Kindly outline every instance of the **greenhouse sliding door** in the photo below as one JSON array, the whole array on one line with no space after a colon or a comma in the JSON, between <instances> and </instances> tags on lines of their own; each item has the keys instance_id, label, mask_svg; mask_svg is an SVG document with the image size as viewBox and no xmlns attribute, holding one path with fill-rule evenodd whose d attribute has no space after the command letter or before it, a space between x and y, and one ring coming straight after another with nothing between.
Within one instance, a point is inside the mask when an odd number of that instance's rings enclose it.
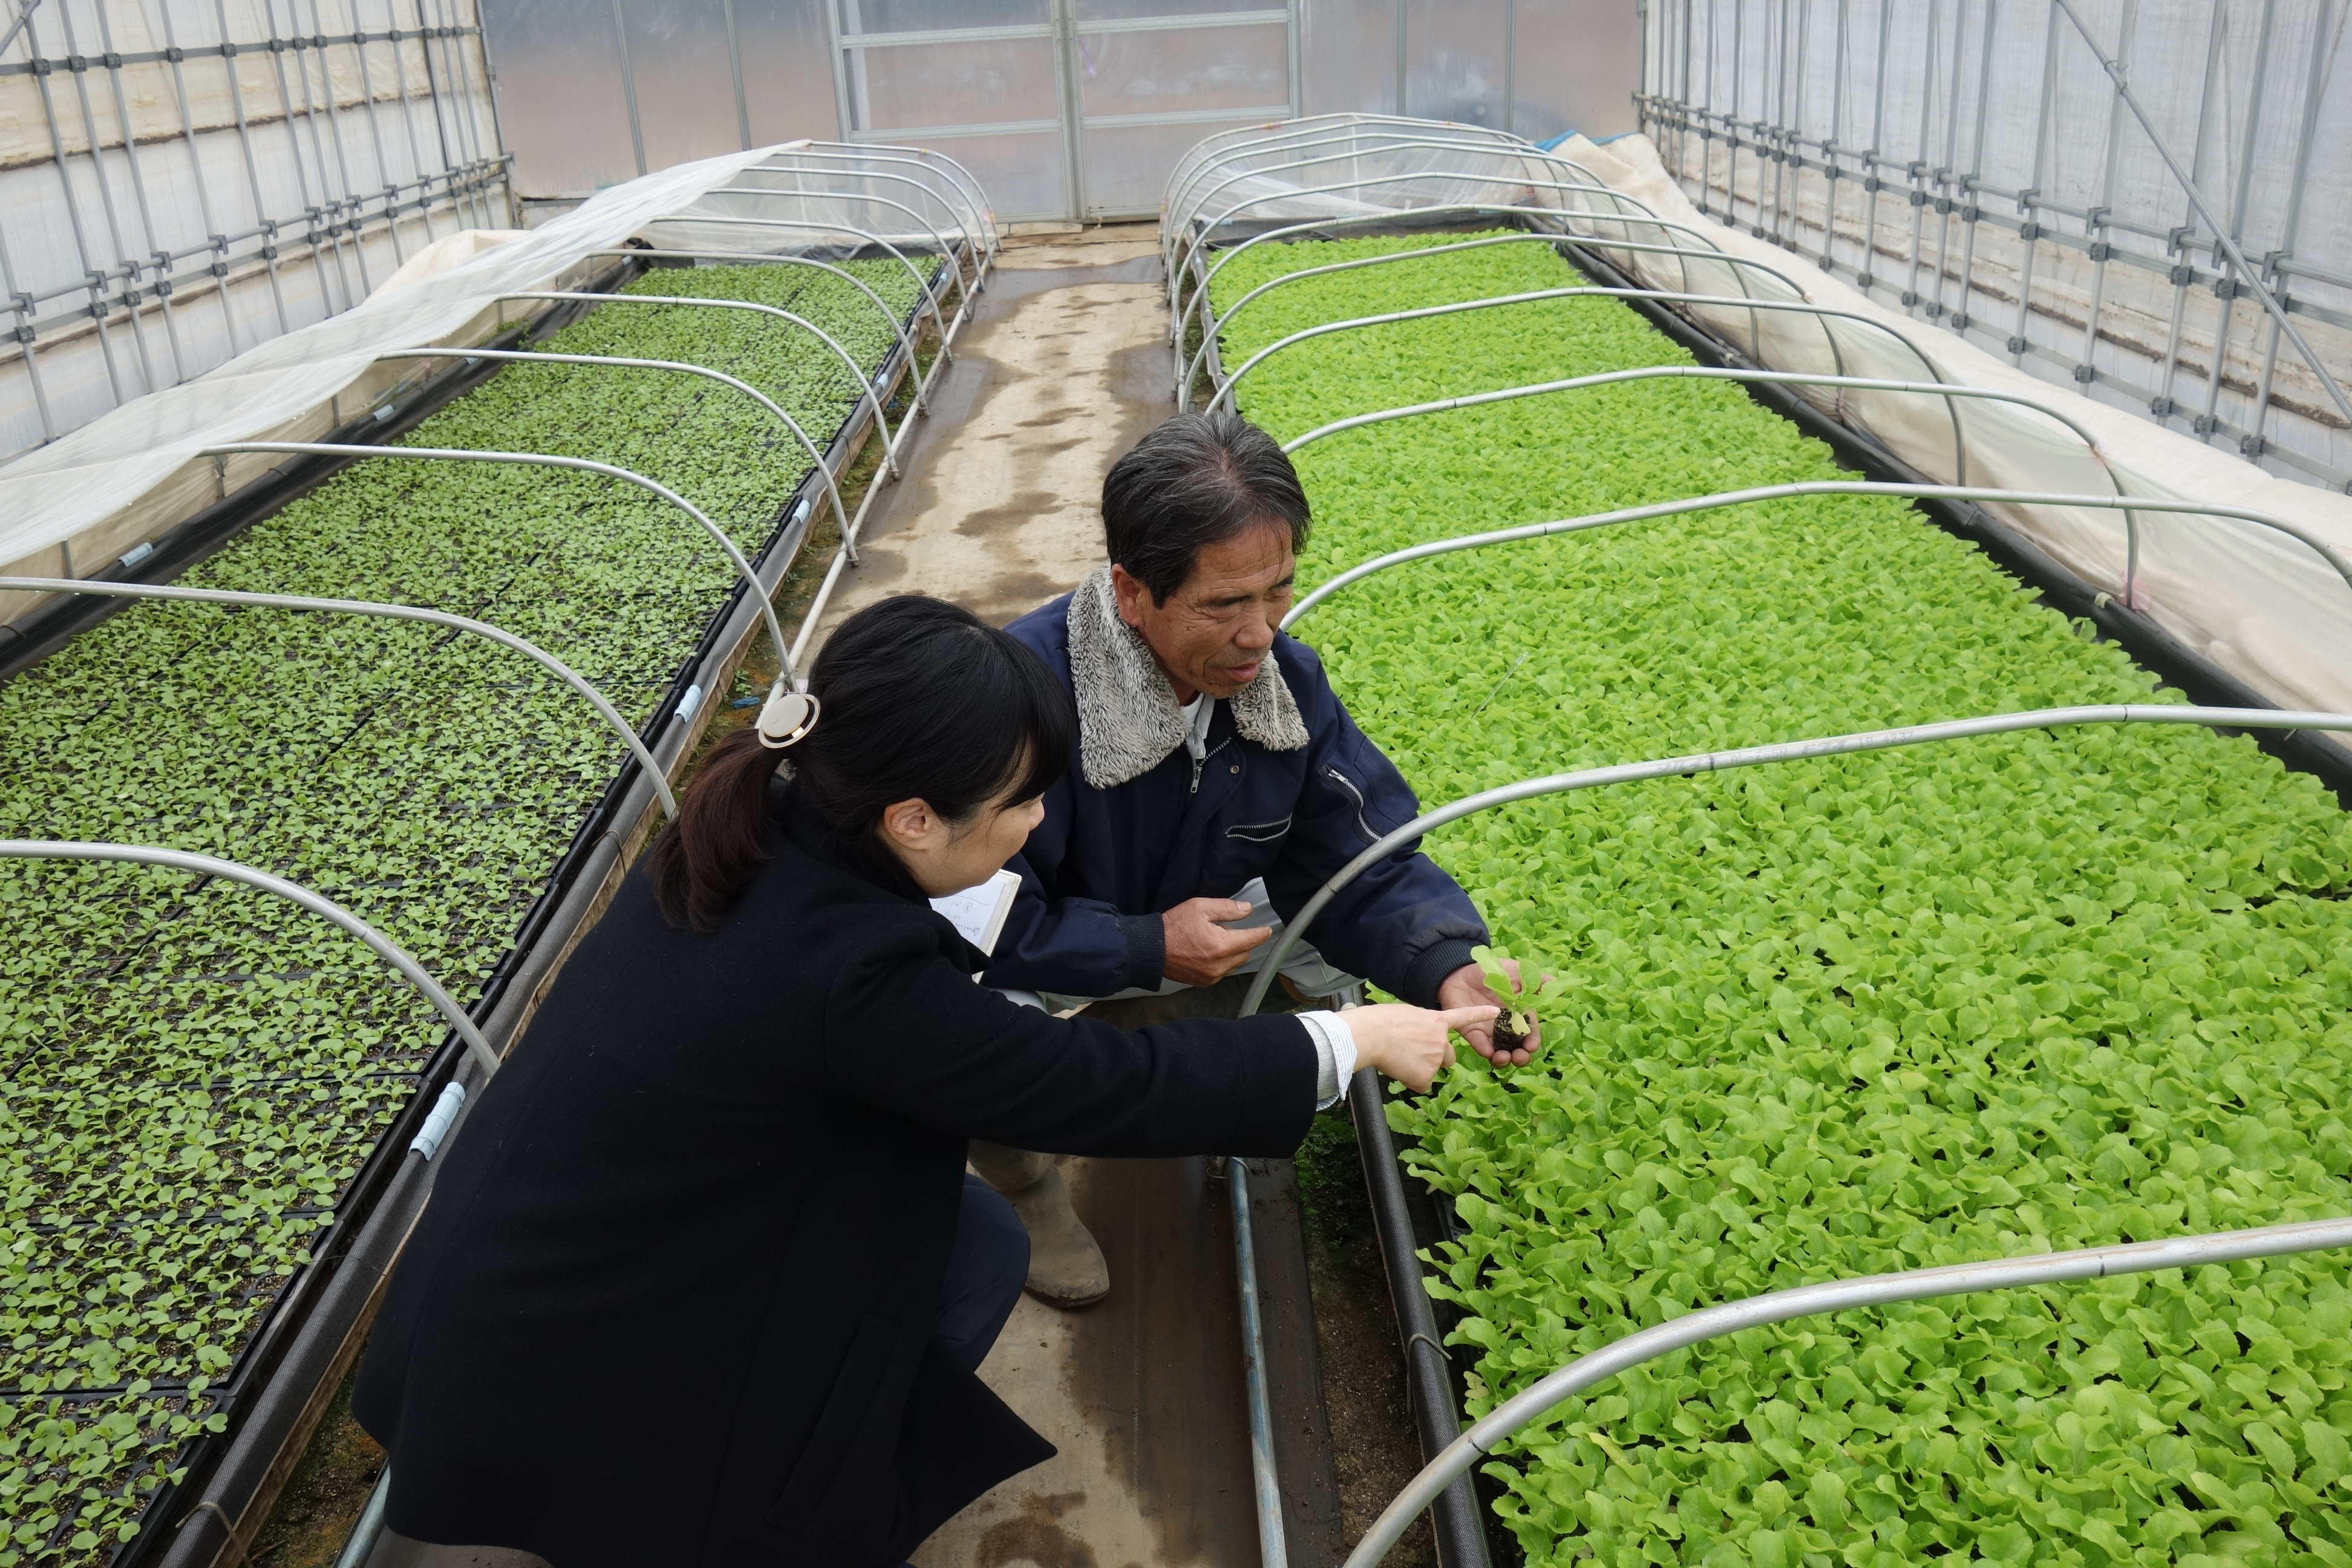
<instances>
[{"instance_id":1,"label":"greenhouse sliding door","mask_svg":"<svg viewBox=\"0 0 2352 1568\"><path fill-rule=\"evenodd\" d=\"M828 9L843 133L846 139L933 145L966 165L992 195L1003 220L1156 216L1165 176L1181 152L1209 132L1297 112L1297 0L1267 6L1264 0L835 0Z\"/></svg>"},{"instance_id":2,"label":"greenhouse sliding door","mask_svg":"<svg viewBox=\"0 0 2352 1568\"><path fill-rule=\"evenodd\" d=\"M1097 218L1157 215L1168 174L1180 156L1205 135L1245 124L1285 119L1297 113L1297 0L1270 5L1265 0L1058 0L1070 10L1065 54L1079 113L1078 199L1073 215Z\"/></svg>"}]
</instances>

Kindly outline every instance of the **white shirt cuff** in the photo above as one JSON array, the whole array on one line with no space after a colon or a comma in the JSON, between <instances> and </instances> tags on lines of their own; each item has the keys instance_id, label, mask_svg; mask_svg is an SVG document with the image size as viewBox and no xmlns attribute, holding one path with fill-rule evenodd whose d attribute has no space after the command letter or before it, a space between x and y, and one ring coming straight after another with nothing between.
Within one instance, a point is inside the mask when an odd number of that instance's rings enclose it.
<instances>
[{"instance_id":1,"label":"white shirt cuff","mask_svg":"<svg viewBox=\"0 0 2352 1568\"><path fill-rule=\"evenodd\" d=\"M1344 1097L1356 1068L1358 1052L1351 1030L1341 1014L1318 1009L1295 1015L1307 1027L1316 1046L1318 1057L1317 1110L1326 1109Z\"/></svg>"}]
</instances>

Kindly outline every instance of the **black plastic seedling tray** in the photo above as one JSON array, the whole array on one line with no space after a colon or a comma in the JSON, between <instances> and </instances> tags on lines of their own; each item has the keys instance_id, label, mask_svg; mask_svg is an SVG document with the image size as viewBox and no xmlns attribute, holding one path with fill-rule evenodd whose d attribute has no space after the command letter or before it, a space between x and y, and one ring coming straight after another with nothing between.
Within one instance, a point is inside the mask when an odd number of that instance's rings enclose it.
<instances>
[{"instance_id":1,"label":"black plastic seedling tray","mask_svg":"<svg viewBox=\"0 0 2352 1568\"><path fill-rule=\"evenodd\" d=\"M141 1513L139 1532L111 1553L110 1568L209 1563L263 1486L283 1480L281 1449L316 1404L324 1377L341 1372L351 1342L429 1188L429 1170L408 1148L446 1083L468 1077L462 1043L449 1033L415 1079L417 1090L369 1152L313 1250L313 1260L289 1279L230 1366L207 1389L226 1429L189 1439L172 1459L183 1479L159 1487ZM651 802L651 786L634 760L625 760L551 871L469 1013L500 1048L524 1016L540 984L585 921L630 829ZM226 546L250 526L331 479L353 460L296 456L165 533L136 564L91 574L103 580L167 583ZM738 581L679 663L640 736L656 753L688 690L698 683L717 701L719 670L756 612ZM64 597L0 629L0 682L20 673L131 601ZM422 378L378 418L373 411L335 429L328 442L379 446L413 429L429 415L499 372L495 361ZM753 562L762 583L780 583L805 541L825 487L814 471L775 509ZM827 467L840 469L868 432L869 410L855 402L823 452ZM566 323L593 307L566 304L538 323L500 334L489 346L509 346ZM870 378L884 395L911 371L903 347L890 347ZM625 259L582 290L609 292L638 275L643 264ZM930 281L931 298L943 296L956 277L952 259ZM924 302L919 300L901 324L913 337Z\"/></svg>"}]
</instances>

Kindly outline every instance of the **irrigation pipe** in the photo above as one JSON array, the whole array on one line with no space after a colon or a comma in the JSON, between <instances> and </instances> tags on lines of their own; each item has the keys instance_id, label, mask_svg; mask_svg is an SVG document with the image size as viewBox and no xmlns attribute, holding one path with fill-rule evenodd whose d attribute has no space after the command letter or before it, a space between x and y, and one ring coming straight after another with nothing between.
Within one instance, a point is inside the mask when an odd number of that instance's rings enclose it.
<instances>
[{"instance_id":1,"label":"irrigation pipe","mask_svg":"<svg viewBox=\"0 0 2352 1568\"><path fill-rule=\"evenodd\" d=\"M1807 481L1731 491L1431 542L1374 557L1327 580L1298 600L1279 625L1287 632L1306 613L1338 590L1375 573L1411 561L1493 544L1754 502L1804 496L1885 496L1914 500L1959 500L2016 505L2065 506L2125 511L2128 530L2134 512L2149 511L2230 518L2274 530L2308 544L2352 589L2352 566L2325 540L2284 519L2252 510L2204 502L2123 496L2094 496L1956 486L1864 481ZM2135 529L2127 573L2137 565ZM2127 595L2133 582L2127 574L2125 587Z\"/></svg>"},{"instance_id":2,"label":"irrigation pipe","mask_svg":"<svg viewBox=\"0 0 2352 1568\"><path fill-rule=\"evenodd\" d=\"M1316 915L1362 872L1429 831L1486 809L1541 796L1633 782L1856 753L2028 730L2106 723L2147 722L2245 729L2352 731L2352 714L2185 705L2137 704L2067 707L2014 712L1586 769L1527 780L1456 799L1379 838L1327 881L1283 928L1239 1009L1238 1017L1255 1014L1273 979Z\"/></svg>"},{"instance_id":3,"label":"irrigation pipe","mask_svg":"<svg viewBox=\"0 0 2352 1568\"><path fill-rule=\"evenodd\" d=\"M401 974L439 1012L461 1038L486 1078L497 1072L500 1060L472 1020L411 954L341 906L297 883L233 861L167 848L100 842L0 839L0 858L88 860L148 864L237 881L278 896L328 920L362 941Z\"/></svg>"},{"instance_id":4,"label":"irrigation pipe","mask_svg":"<svg viewBox=\"0 0 2352 1568\"><path fill-rule=\"evenodd\" d=\"M862 155L834 151L813 144L772 155L769 161L751 166L746 172L828 175L863 175L912 185L932 197L953 215L958 227L973 248L976 275L985 270L994 234L981 207L973 204L970 194L943 170L919 158ZM953 193L953 202L941 189L908 176L881 174L872 164L903 165L942 176L947 192ZM798 160L831 161L818 167L803 167ZM782 158L796 161L789 165L779 162Z\"/></svg>"},{"instance_id":5,"label":"irrigation pipe","mask_svg":"<svg viewBox=\"0 0 2352 1568\"><path fill-rule=\"evenodd\" d=\"M1892 337L1916 356L1937 384L1951 384L1951 378L1906 335L1861 313L1818 306L1801 300L1779 300L1596 286L1579 286L1485 298L1328 322L1294 332L1258 351L1220 384L1208 406L1213 412L1220 402L1233 407L1234 387L1242 377L1272 354L1300 342L1343 331L1551 300L1586 297L1719 306L1733 309L1794 311L1821 318L1858 321Z\"/></svg>"},{"instance_id":6,"label":"irrigation pipe","mask_svg":"<svg viewBox=\"0 0 2352 1568\"><path fill-rule=\"evenodd\" d=\"M928 387L916 359L915 344L907 329L878 294L862 279L837 265L804 257L774 253L686 250L623 247L586 251L588 257L682 259L761 265L802 266L818 269L850 282L872 302L903 349L915 387L916 411L928 416Z\"/></svg>"},{"instance_id":7,"label":"irrigation pipe","mask_svg":"<svg viewBox=\"0 0 2352 1568\"><path fill-rule=\"evenodd\" d=\"M661 800L666 816L675 820L677 805L660 766L637 733L593 685L552 655L515 635L481 621L436 610L381 603L92 580L0 576L0 591L32 591L204 603L357 615L434 624L478 636L530 657L588 700L645 771Z\"/></svg>"},{"instance_id":8,"label":"irrigation pipe","mask_svg":"<svg viewBox=\"0 0 2352 1568\"><path fill-rule=\"evenodd\" d=\"M721 383L754 399L776 417L802 446L824 481L836 511L837 523L846 531L848 520L832 469L802 426L772 399L737 377L688 362L515 350L438 348L384 350L371 356L377 361L450 358L572 364L614 369L650 369L693 374Z\"/></svg>"},{"instance_id":9,"label":"irrigation pipe","mask_svg":"<svg viewBox=\"0 0 2352 1568\"><path fill-rule=\"evenodd\" d=\"M1388 421L1499 403L1529 396L1641 380L1712 380L1746 384L1810 385L1943 396L1953 413L1956 485L1966 485L1965 445L1953 398L1973 398L2015 405L2049 416L2077 437L2122 497L2122 487L2091 434L2062 410L2020 395L1954 384L1928 383L1761 370L1684 366L1657 366L1604 373L1412 405L1350 416L1318 426L1284 444L1282 450L1288 455L1328 436ZM2133 513L2126 511L2128 527Z\"/></svg>"},{"instance_id":10,"label":"irrigation pipe","mask_svg":"<svg viewBox=\"0 0 2352 1568\"><path fill-rule=\"evenodd\" d=\"M1910 1270L1791 1288L1699 1310L1631 1334L1557 1369L1473 1424L1427 1464L1387 1508L1345 1561L1344 1568L1374 1568L1419 1513L1480 1458L1567 1399L1645 1362L1717 1337L1801 1317L1976 1292L2097 1279L2169 1268L2186 1268L2352 1247L2352 1218L2338 1218Z\"/></svg>"},{"instance_id":11,"label":"irrigation pipe","mask_svg":"<svg viewBox=\"0 0 2352 1568\"><path fill-rule=\"evenodd\" d=\"M824 152L838 156L859 156L886 152L914 154L911 158L895 160L949 172L950 182L965 194L985 226L992 253L1001 249L1001 238L984 191L968 168L948 154L935 149L896 143L862 143L811 140L801 152Z\"/></svg>"},{"instance_id":12,"label":"irrigation pipe","mask_svg":"<svg viewBox=\"0 0 2352 1568\"><path fill-rule=\"evenodd\" d=\"M200 448L195 455L215 458L252 454L280 454L337 458L478 461L570 469L618 479L648 490L682 510L721 547L760 609L775 647L782 651L786 646L770 597L749 560L712 520L676 492L650 479L616 466L588 459L532 453L281 441L226 443ZM788 660L780 671L772 690L782 691L793 670Z\"/></svg>"},{"instance_id":13,"label":"irrigation pipe","mask_svg":"<svg viewBox=\"0 0 2352 1568\"><path fill-rule=\"evenodd\" d=\"M1227 1157L1227 1177L1235 1245L1237 1289L1241 1318L1254 1494L1259 1531L1262 1568L1288 1568L1280 1490L1276 1461L1246 1166L1240 1158Z\"/></svg>"},{"instance_id":14,"label":"irrigation pipe","mask_svg":"<svg viewBox=\"0 0 2352 1568\"><path fill-rule=\"evenodd\" d=\"M842 223L819 223L797 220L739 217L719 215L676 214L651 220L646 226L674 223L689 223L790 229L796 231L854 236L884 250L906 268L916 283L919 303L929 305L935 326L940 334L942 356L950 356L949 345L954 333L942 316L928 280L899 248L870 231ZM941 257L942 265L955 272L950 258ZM960 326L965 315L961 305L955 323ZM961 271L955 273L961 289Z\"/></svg>"},{"instance_id":15,"label":"irrigation pipe","mask_svg":"<svg viewBox=\"0 0 2352 1568\"><path fill-rule=\"evenodd\" d=\"M897 444L885 419L881 401L859 363L837 340L808 320L779 307L749 301L692 297L545 290L504 293L493 297L497 301L527 300L597 304L630 304L747 310L773 317L802 328L818 337L842 361L873 414L883 440L887 469L892 479L900 478Z\"/></svg>"},{"instance_id":16,"label":"irrigation pipe","mask_svg":"<svg viewBox=\"0 0 2352 1568\"><path fill-rule=\"evenodd\" d=\"M1748 299L1743 267L1761 272L1790 289L1791 300L1809 302L1808 296L1789 278L1768 266L1725 254L1564 235L1536 230L1477 238L1317 266L1287 273L1260 284L1243 296L1221 318L1213 313L1203 318L1203 342L1190 363L1181 370L1177 399L1180 410L1186 405L1200 368L1210 353L1210 338L1230 331L1240 310L1262 295L1295 280L1500 245L1538 243L1552 247L1572 244L1685 257L1696 256L1726 265ZM1204 288L1188 300L1178 327L1179 334L1189 322L1193 306L1207 296ZM1750 354L1760 351L1760 328L1751 312ZM1689 269L1686 260L1682 268L1684 289L1689 289ZM1843 369L1842 357L1832 342L1832 354Z\"/></svg>"}]
</instances>

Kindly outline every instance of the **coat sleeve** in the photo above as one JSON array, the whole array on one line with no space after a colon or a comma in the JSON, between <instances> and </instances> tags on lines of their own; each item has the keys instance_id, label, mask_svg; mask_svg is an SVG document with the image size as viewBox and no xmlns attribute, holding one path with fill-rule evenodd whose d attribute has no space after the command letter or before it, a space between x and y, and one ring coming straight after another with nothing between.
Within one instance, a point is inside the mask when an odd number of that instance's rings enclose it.
<instances>
[{"instance_id":1,"label":"coat sleeve","mask_svg":"<svg viewBox=\"0 0 2352 1568\"><path fill-rule=\"evenodd\" d=\"M1130 988L1153 989L1161 983L1165 955L1163 925L1158 914L1128 915L1107 901L1074 897L1052 898L1047 885L1066 851L1073 825L1075 785L1067 773L1045 792L1044 818L1008 868L1023 879L984 976L989 985L1093 997L1109 996Z\"/></svg>"},{"instance_id":2,"label":"coat sleeve","mask_svg":"<svg viewBox=\"0 0 2352 1568\"><path fill-rule=\"evenodd\" d=\"M1322 675L1318 662L1285 656L1285 672L1305 666L1295 686L1310 734L1307 774L1281 859L1265 879L1277 913L1289 921L1322 885L1377 839L1420 816L1418 799L1399 771L1355 724ZM1318 914L1304 936L1342 970L1369 978L1394 995L1422 1006L1434 1005L1438 986L1448 974L1471 962L1470 948L1489 941L1486 929L1470 898L1451 877L1419 851L1417 841L1370 867Z\"/></svg>"},{"instance_id":3,"label":"coat sleeve","mask_svg":"<svg viewBox=\"0 0 2352 1568\"><path fill-rule=\"evenodd\" d=\"M1128 1032L1087 1017L1058 1019L976 984L946 953L942 938L899 921L864 945L860 958L838 973L827 996L823 1059L830 1093L911 1119L936 1131L1047 1152L1138 1158L1213 1152L1275 1157L1291 1152L1307 1132L1316 1102L1318 1055L1305 1025L1285 1014L1234 1020L1197 1018Z\"/></svg>"}]
</instances>

